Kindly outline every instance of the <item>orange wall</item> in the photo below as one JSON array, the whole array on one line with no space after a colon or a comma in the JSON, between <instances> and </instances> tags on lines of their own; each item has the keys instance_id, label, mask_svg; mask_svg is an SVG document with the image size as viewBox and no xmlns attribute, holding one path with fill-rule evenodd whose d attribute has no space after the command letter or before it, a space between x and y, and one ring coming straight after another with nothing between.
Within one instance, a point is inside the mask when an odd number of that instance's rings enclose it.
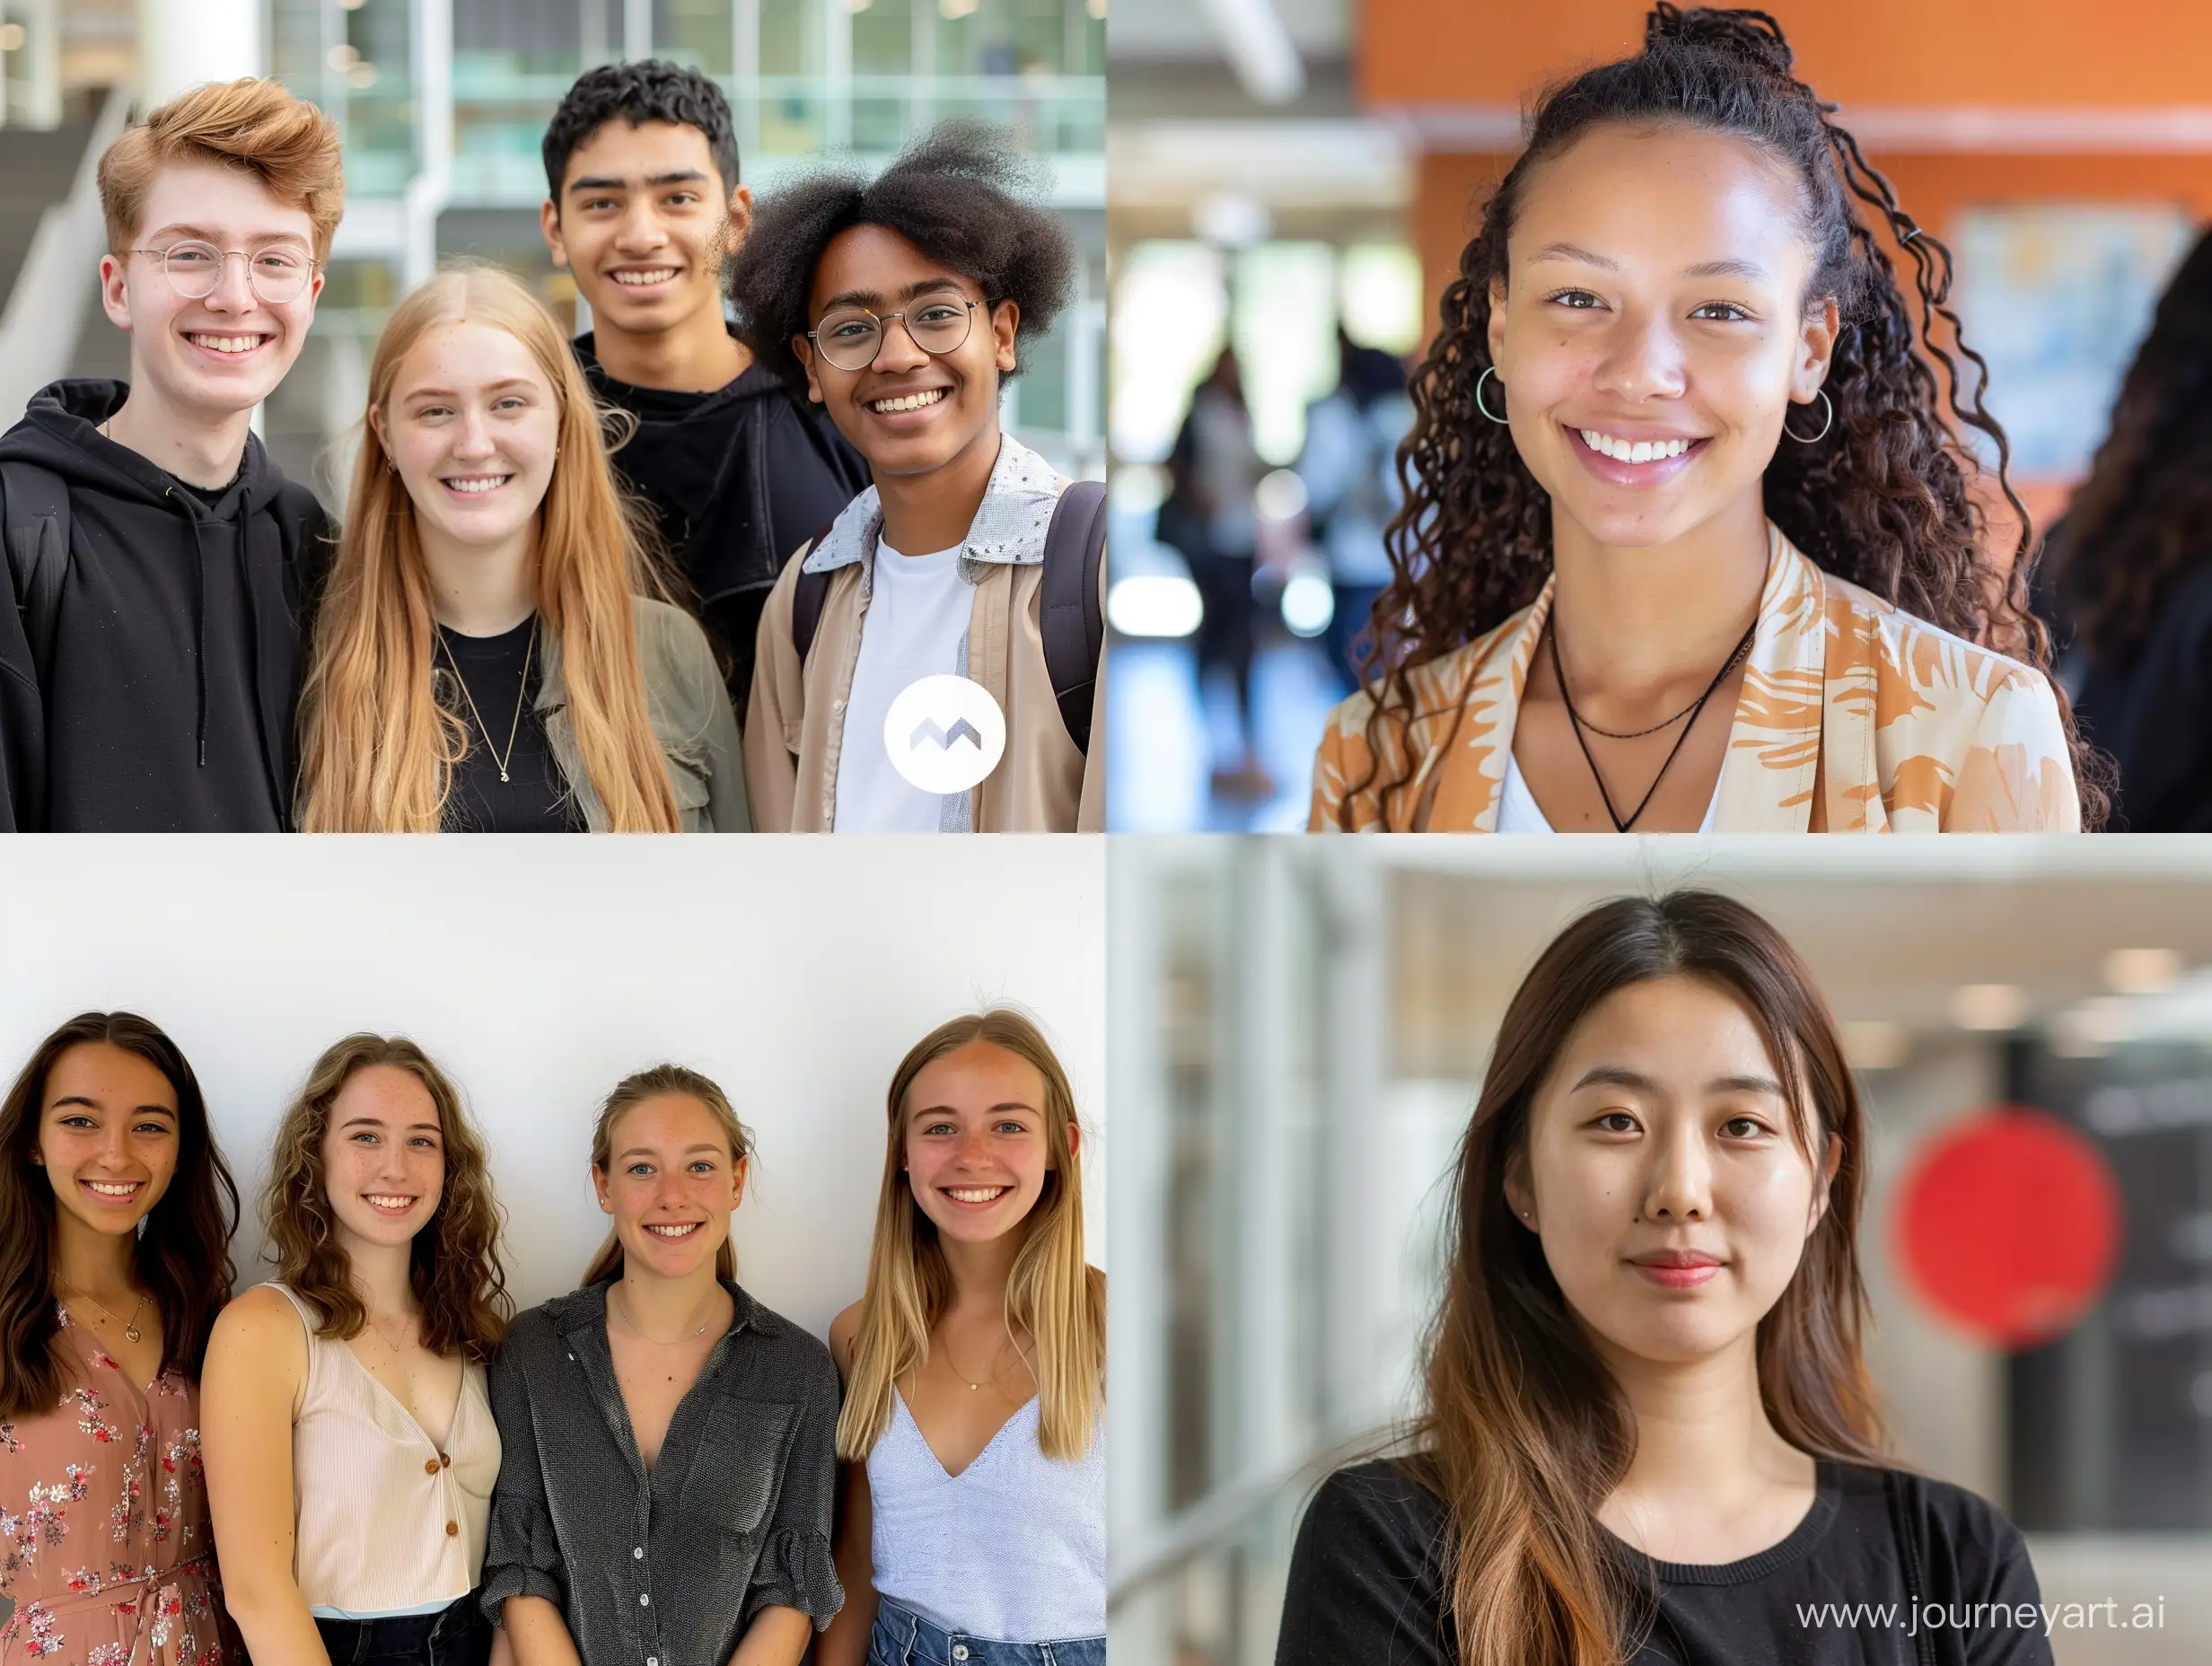
<instances>
[{"instance_id":1,"label":"orange wall","mask_svg":"<svg viewBox=\"0 0 2212 1666\"><path fill-rule=\"evenodd\" d=\"M1796 51L1796 72L1829 99L1848 103L2099 106L2191 105L2212 101L2212 6L2199 0L1764 0ZM1564 71L1634 51L1642 39L1644 0L1363 0L1356 82L1366 103L1514 104Z\"/></svg>"}]
</instances>

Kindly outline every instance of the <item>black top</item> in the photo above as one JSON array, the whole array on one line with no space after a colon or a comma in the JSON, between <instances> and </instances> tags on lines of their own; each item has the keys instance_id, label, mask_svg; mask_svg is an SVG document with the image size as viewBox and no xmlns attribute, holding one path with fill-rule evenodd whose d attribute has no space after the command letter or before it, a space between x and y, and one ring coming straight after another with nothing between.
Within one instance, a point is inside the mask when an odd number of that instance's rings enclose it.
<instances>
[{"instance_id":1,"label":"black top","mask_svg":"<svg viewBox=\"0 0 2212 1666\"><path fill-rule=\"evenodd\" d=\"M2088 657L2074 707L2085 737L2115 756L2120 774L2111 829L2134 832L2212 832L2212 560L2181 574L2163 600L2148 637L2122 662Z\"/></svg>"},{"instance_id":2,"label":"black top","mask_svg":"<svg viewBox=\"0 0 2212 1666\"><path fill-rule=\"evenodd\" d=\"M305 489L289 484L256 437L248 436L239 477L222 489L197 490L96 431L127 397L126 382L77 379L43 389L0 443L0 459L32 464L58 476L66 492L71 537L48 652L37 665L16 606L0 604L0 830L265 831L289 826L296 764L293 714L303 661L303 621L333 529Z\"/></svg>"},{"instance_id":3,"label":"black top","mask_svg":"<svg viewBox=\"0 0 2212 1666\"><path fill-rule=\"evenodd\" d=\"M1988 1503L1959 1487L1901 1471L1885 1472L1820 1461L1813 1507L1780 1543L1736 1563L1700 1565L1661 1563L1606 1535L1637 1582L1657 1597L1633 1666L1742 1666L1787 1661L1793 1666L2049 1666L2053 1655L2036 1605L2040 1591L2018 1531ZM1324 1482L1302 1526L1293 1552L1276 1666L1458 1666L1456 1635L1439 1566L1446 1515L1440 1498L1385 1460L1340 1470ZM1909 1614L1912 1600L1943 1604L1951 1618L1933 1627ZM2010 1616L1968 1613L1972 1604L2006 1605ZM1915 1541L1912 1557L1900 1549L1900 1527ZM1908 1579L1907 1560L1918 1561L1918 1579Z\"/></svg>"},{"instance_id":4,"label":"black top","mask_svg":"<svg viewBox=\"0 0 2212 1666\"><path fill-rule=\"evenodd\" d=\"M654 1470L645 1472L613 1368L606 1331L606 1282L556 1298L518 1317L489 1372L489 1394L504 1447L479 1592L485 1612L497 1622L510 1596L540 1596L559 1609L584 1662L724 1666L759 1610L773 1605L799 1609L823 1627L843 1602L830 1552L838 1381L826 1345L731 1285L733 1320L673 1414Z\"/></svg>"},{"instance_id":5,"label":"black top","mask_svg":"<svg viewBox=\"0 0 2212 1666\"><path fill-rule=\"evenodd\" d=\"M627 485L653 505L664 540L697 597L704 621L731 671L729 684L742 722L749 692L759 619L768 592L792 552L824 528L871 481L867 466L818 408L791 392L772 372L754 364L724 387L704 394L640 388L609 377L596 361L592 333L577 338L574 348L597 395L637 417L637 432L613 459Z\"/></svg>"},{"instance_id":6,"label":"black top","mask_svg":"<svg viewBox=\"0 0 2212 1666\"><path fill-rule=\"evenodd\" d=\"M445 830L481 832L566 832L584 830L581 814L549 748L542 719L534 708L543 665L543 642L532 640L538 625L534 615L504 634L488 637L471 637L439 626L440 699L469 731L469 742L446 802L443 817ZM474 705L450 684L456 668ZM504 781L498 758L508 760Z\"/></svg>"}]
</instances>

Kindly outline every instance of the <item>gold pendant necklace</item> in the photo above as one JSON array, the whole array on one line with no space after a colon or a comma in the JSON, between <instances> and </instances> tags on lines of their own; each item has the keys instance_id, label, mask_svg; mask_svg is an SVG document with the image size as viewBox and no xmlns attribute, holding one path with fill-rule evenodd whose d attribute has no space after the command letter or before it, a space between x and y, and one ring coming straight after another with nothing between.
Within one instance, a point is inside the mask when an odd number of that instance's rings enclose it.
<instances>
[{"instance_id":1,"label":"gold pendant necklace","mask_svg":"<svg viewBox=\"0 0 2212 1666\"><path fill-rule=\"evenodd\" d=\"M534 620L527 646L520 687L505 756L493 748L487 729L473 699L473 696L442 628L434 626L440 647L443 650L471 714L498 770L501 783L507 784L510 780L508 765L514 749L521 715L528 697L529 678L538 631Z\"/></svg>"},{"instance_id":2,"label":"gold pendant necklace","mask_svg":"<svg viewBox=\"0 0 2212 1666\"><path fill-rule=\"evenodd\" d=\"M145 1298L142 1295L134 1308L128 1321L118 1320L116 1316L94 1297L83 1291L73 1292L93 1304L112 1322L122 1324L125 1338L134 1346L142 1340L142 1333L136 1322L145 1303ZM64 1286L65 1293L71 1293L71 1287Z\"/></svg>"}]
</instances>

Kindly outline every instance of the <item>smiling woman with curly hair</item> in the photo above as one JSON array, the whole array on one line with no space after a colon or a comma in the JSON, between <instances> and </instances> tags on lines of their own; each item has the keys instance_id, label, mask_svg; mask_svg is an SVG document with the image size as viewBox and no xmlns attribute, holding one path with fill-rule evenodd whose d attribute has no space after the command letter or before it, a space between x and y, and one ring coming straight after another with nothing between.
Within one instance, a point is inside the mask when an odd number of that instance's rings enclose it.
<instances>
[{"instance_id":1,"label":"smiling woman with curly hair","mask_svg":"<svg viewBox=\"0 0 2212 1666\"><path fill-rule=\"evenodd\" d=\"M1814 92L1792 74L1790 48L1766 13L1658 5L1639 55L1588 70L1542 96L1523 152L1491 196L1442 303L1440 327L1411 386L1418 417L1399 458L1407 499L1389 534L1394 577L1375 605L1366 687L1334 713L1317 758L1312 821L1318 829L1742 831L2071 829L2102 819L2102 765L2082 747L2048 670L2047 636L2024 608L2031 533L2006 475L2006 437L1982 407L1982 362L1959 338L1946 250L1912 221ZM2002 495L2022 526L2010 548L1996 548L1983 487ZM1914 269L1910 298L1856 204L1885 224ZM1997 460L1986 478L1961 437L1971 427Z\"/></svg>"},{"instance_id":2,"label":"smiling woman with curly hair","mask_svg":"<svg viewBox=\"0 0 2212 1666\"><path fill-rule=\"evenodd\" d=\"M279 1125L261 1209L279 1279L250 1291L226 1309L209 1348L203 1409L208 1485L232 1611L256 1657L313 1665L366 1657L483 1666L491 1639L472 1595L481 1571L502 1447L487 1397L485 1366L512 1313L500 1262L500 1223L483 1143L451 1082L413 1041L357 1033L326 1049Z\"/></svg>"}]
</instances>

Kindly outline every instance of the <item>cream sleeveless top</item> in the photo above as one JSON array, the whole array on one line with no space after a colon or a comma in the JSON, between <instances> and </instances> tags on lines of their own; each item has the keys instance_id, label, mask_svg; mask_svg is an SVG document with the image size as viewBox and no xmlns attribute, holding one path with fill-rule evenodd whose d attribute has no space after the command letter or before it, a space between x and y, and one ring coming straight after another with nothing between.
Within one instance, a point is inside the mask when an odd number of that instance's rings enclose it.
<instances>
[{"instance_id":1,"label":"cream sleeveless top","mask_svg":"<svg viewBox=\"0 0 2212 1666\"><path fill-rule=\"evenodd\" d=\"M298 1310L309 1337L308 1380L293 1430L296 1583L312 1612L326 1618L362 1618L435 1610L475 1589L486 1549L491 1496L500 1467L501 1447L480 1363L467 1363L447 1442L441 1450L396 1398L363 1366L344 1342L320 1336L313 1312L285 1285L273 1284Z\"/></svg>"}]
</instances>

